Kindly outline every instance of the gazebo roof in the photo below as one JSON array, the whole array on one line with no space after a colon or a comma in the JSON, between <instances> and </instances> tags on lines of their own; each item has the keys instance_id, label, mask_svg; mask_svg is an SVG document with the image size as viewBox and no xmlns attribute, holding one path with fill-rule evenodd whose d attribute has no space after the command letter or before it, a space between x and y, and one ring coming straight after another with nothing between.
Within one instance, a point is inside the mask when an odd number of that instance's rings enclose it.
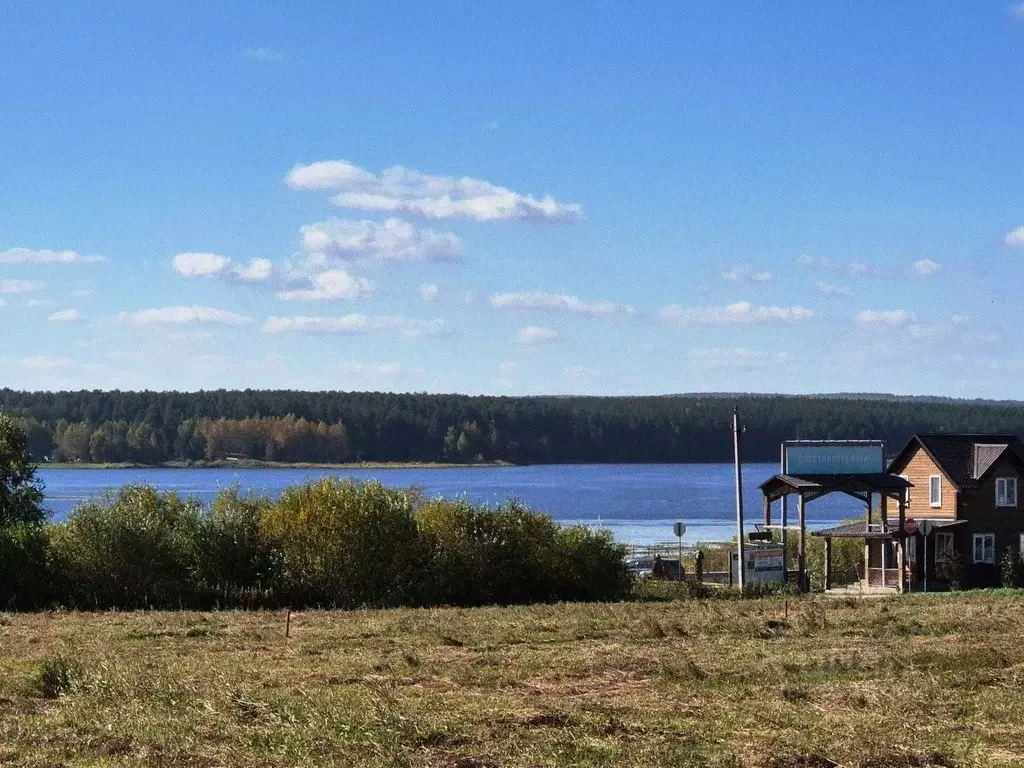
<instances>
[{"instance_id":1,"label":"gazebo roof","mask_svg":"<svg viewBox=\"0 0 1024 768\"><path fill-rule=\"evenodd\" d=\"M851 538L874 539L885 539L902 538L906 536L896 527L891 525L884 529L880 526L873 527L869 530L864 521L860 521L811 532L811 536L823 538ZM934 529L941 528L946 528L966 523L966 520L931 520L930 522Z\"/></svg>"},{"instance_id":2,"label":"gazebo roof","mask_svg":"<svg viewBox=\"0 0 1024 768\"><path fill-rule=\"evenodd\" d=\"M763 495L771 501L787 495L796 494L811 498L816 498L834 492L842 492L859 498L870 493L877 493L889 496L896 496L913 484L899 476L882 473L876 474L834 475L821 474L809 475L799 475L777 474L760 485Z\"/></svg>"}]
</instances>

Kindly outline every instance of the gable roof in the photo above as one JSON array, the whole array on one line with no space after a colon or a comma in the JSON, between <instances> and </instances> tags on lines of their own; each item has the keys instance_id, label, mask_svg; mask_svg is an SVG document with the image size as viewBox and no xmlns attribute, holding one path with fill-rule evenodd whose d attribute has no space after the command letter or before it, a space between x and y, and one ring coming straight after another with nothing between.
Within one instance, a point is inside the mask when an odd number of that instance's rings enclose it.
<instances>
[{"instance_id":1,"label":"gable roof","mask_svg":"<svg viewBox=\"0 0 1024 768\"><path fill-rule=\"evenodd\" d=\"M889 466L890 473L905 459L913 448L920 445L953 485L960 489L977 487L984 475L1002 455L1008 455L1024 472L1024 443L1014 434L926 433L914 435Z\"/></svg>"}]
</instances>

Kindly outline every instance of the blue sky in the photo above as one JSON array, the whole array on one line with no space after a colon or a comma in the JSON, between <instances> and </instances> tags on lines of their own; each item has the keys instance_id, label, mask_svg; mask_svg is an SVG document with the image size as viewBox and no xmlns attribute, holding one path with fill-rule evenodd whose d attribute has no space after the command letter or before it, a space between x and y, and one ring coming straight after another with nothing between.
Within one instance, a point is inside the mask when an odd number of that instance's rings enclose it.
<instances>
[{"instance_id":1,"label":"blue sky","mask_svg":"<svg viewBox=\"0 0 1024 768\"><path fill-rule=\"evenodd\" d=\"M1024 398L1021 287L1024 282L1024 6L1001 3L758 3L388 4L208 3L12 5L0 22L0 311L2 384L27 389L279 387L517 394L645 394L711 390L794 392L866 391L999 398Z\"/></svg>"}]
</instances>

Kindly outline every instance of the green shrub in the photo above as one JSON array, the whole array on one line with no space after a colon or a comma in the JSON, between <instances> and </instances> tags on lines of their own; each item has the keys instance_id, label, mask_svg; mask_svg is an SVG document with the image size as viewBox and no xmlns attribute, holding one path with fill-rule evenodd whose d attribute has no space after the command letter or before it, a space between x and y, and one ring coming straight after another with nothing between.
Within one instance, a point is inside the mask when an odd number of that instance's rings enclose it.
<instances>
[{"instance_id":1,"label":"green shrub","mask_svg":"<svg viewBox=\"0 0 1024 768\"><path fill-rule=\"evenodd\" d=\"M52 580L47 561L49 542L48 530L34 525L15 524L0 527L0 607L8 609L21 608L40 608L49 604L53 597Z\"/></svg>"},{"instance_id":2,"label":"green shrub","mask_svg":"<svg viewBox=\"0 0 1024 768\"><path fill-rule=\"evenodd\" d=\"M200 521L201 508L197 503L184 500L175 493L161 493L150 485L126 485L116 493L108 493L102 499L78 505L64 525L52 528L51 564L60 581L61 592L68 601L77 606L103 608L176 607L191 601L196 591L196 542Z\"/></svg>"},{"instance_id":3,"label":"green shrub","mask_svg":"<svg viewBox=\"0 0 1024 768\"><path fill-rule=\"evenodd\" d=\"M935 563L935 570L936 578L941 582L945 582L951 590L961 590L968 586L969 571L962 556L954 550L946 557L937 559Z\"/></svg>"},{"instance_id":4,"label":"green shrub","mask_svg":"<svg viewBox=\"0 0 1024 768\"><path fill-rule=\"evenodd\" d=\"M556 599L567 601L609 601L621 599L629 593L632 585L632 578L625 561L626 548L614 542L609 531L592 531L581 525L558 528L555 536L556 572L558 585Z\"/></svg>"},{"instance_id":5,"label":"green shrub","mask_svg":"<svg viewBox=\"0 0 1024 768\"><path fill-rule=\"evenodd\" d=\"M47 658L39 665L34 682L36 688L43 697L49 699L55 699L68 695L73 692L80 682L81 672L80 667L76 661L64 655L55 655Z\"/></svg>"},{"instance_id":6,"label":"green shrub","mask_svg":"<svg viewBox=\"0 0 1024 768\"><path fill-rule=\"evenodd\" d=\"M226 604L242 602L249 604L266 602L269 591L278 583L280 560L277 551L260 530L261 517L272 505L268 497L251 493L241 494L237 485L218 493L211 504L209 513L200 517L196 538L197 574L200 584L212 597Z\"/></svg>"},{"instance_id":7,"label":"green shrub","mask_svg":"<svg viewBox=\"0 0 1024 768\"><path fill-rule=\"evenodd\" d=\"M1015 588L1024 586L1024 565L1022 562L1019 549L1013 546L1010 546L1005 549L1000 561L1000 579L1002 587Z\"/></svg>"},{"instance_id":8,"label":"green shrub","mask_svg":"<svg viewBox=\"0 0 1024 768\"><path fill-rule=\"evenodd\" d=\"M324 479L320 481L286 489L279 500L262 513L260 531L280 552L280 575L283 595L292 605L309 604L334 607L393 606L416 602L419 588L417 575L425 559L423 546L413 513L415 493L389 489L377 482L357 483L351 480Z\"/></svg>"},{"instance_id":9,"label":"green shrub","mask_svg":"<svg viewBox=\"0 0 1024 768\"><path fill-rule=\"evenodd\" d=\"M427 586L426 600L432 603L456 605L503 604L567 600L617 599L626 595L630 588L630 578L623 559L625 552L606 532L594 533L581 526L561 528L548 516L532 511L513 499L498 507L476 506L464 499L433 499L421 504L416 518L427 544L431 559L424 581Z\"/></svg>"}]
</instances>

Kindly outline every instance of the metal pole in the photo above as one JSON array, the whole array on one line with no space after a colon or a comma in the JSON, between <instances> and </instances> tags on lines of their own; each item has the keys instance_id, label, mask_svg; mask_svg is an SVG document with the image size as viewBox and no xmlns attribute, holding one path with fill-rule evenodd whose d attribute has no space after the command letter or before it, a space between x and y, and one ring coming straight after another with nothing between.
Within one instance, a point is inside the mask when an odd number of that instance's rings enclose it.
<instances>
[{"instance_id":1,"label":"metal pole","mask_svg":"<svg viewBox=\"0 0 1024 768\"><path fill-rule=\"evenodd\" d=\"M927 534L923 536L923 549L924 571L924 586L923 591L928 592L928 536Z\"/></svg>"},{"instance_id":2,"label":"metal pole","mask_svg":"<svg viewBox=\"0 0 1024 768\"><path fill-rule=\"evenodd\" d=\"M682 547L682 537L681 534L678 538L678 561L679 569L678 573L680 582L683 580L683 570Z\"/></svg>"},{"instance_id":3,"label":"metal pole","mask_svg":"<svg viewBox=\"0 0 1024 768\"><path fill-rule=\"evenodd\" d=\"M735 472L738 538L737 549L738 563L738 580L741 593L745 586L745 558L743 504L742 493L742 475L740 453L740 433L738 421L738 408L734 406L733 421L734 455L735 459Z\"/></svg>"}]
</instances>

